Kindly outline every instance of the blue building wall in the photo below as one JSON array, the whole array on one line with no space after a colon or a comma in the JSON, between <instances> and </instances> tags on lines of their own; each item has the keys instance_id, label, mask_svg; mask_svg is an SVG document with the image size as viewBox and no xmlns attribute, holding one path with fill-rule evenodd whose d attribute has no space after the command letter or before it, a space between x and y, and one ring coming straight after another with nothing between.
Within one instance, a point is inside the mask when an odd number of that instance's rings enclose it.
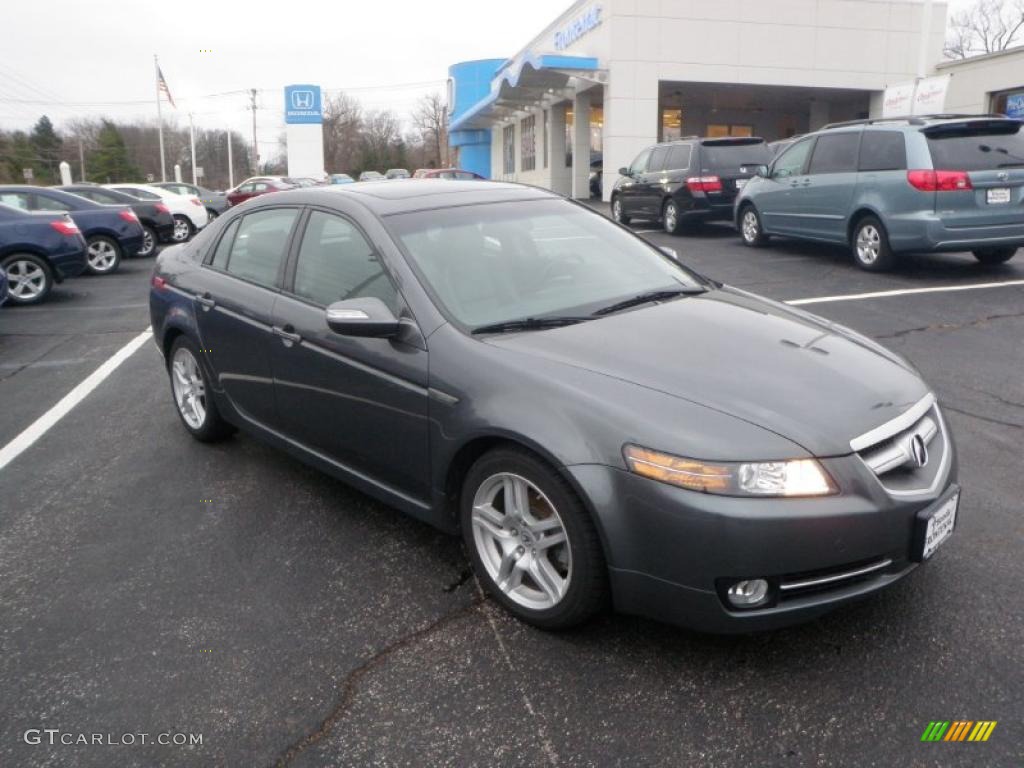
<instances>
[{"instance_id":1,"label":"blue building wall","mask_svg":"<svg viewBox=\"0 0 1024 768\"><path fill-rule=\"evenodd\" d=\"M490 93L491 83L499 68L505 63L506 59L487 59L456 63L449 67L449 76L452 80L453 98L449 120L453 122ZM449 136L449 146L458 149L460 167L479 174L486 178L491 178L491 134L489 130L462 130L451 132Z\"/></svg>"}]
</instances>

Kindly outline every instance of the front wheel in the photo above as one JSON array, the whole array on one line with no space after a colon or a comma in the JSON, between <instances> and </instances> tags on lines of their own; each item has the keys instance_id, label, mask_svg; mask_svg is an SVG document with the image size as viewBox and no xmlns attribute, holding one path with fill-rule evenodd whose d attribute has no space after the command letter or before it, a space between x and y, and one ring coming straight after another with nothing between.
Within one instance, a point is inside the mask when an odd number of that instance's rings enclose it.
<instances>
[{"instance_id":1,"label":"front wheel","mask_svg":"<svg viewBox=\"0 0 1024 768\"><path fill-rule=\"evenodd\" d=\"M851 251L858 266L868 271L885 271L892 268L896 259L890 247L886 231L880 220L873 216L865 216L856 224L851 237Z\"/></svg>"},{"instance_id":2,"label":"front wheel","mask_svg":"<svg viewBox=\"0 0 1024 768\"><path fill-rule=\"evenodd\" d=\"M525 622L547 629L564 629L588 620L603 606L608 592L606 565L597 532L586 510L565 480L536 456L516 448L499 448L484 455L473 465L464 482L461 501L461 522L465 544L474 569L485 590L508 611Z\"/></svg>"},{"instance_id":3,"label":"front wheel","mask_svg":"<svg viewBox=\"0 0 1024 768\"><path fill-rule=\"evenodd\" d=\"M119 243L112 238L105 236L95 236L88 239L87 252L87 273L94 275L103 275L112 273L117 270L121 260L121 249Z\"/></svg>"},{"instance_id":4,"label":"front wheel","mask_svg":"<svg viewBox=\"0 0 1024 768\"><path fill-rule=\"evenodd\" d=\"M186 216L182 215L174 215L174 226L172 238L173 242L178 243L186 242L191 237L195 230L194 226Z\"/></svg>"},{"instance_id":5,"label":"front wheel","mask_svg":"<svg viewBox=\"0 0 1024 768\"><path fill-rule=\"evenodd\" d=\"M759 215L753 205L747 204L742 210L740 217L740 232L743 243L749 247L761 247L768 243L768 235L764 234Z\"/></svg>"},{"instance_id":6,"label":"front wheel","mask_svg":"<svg viewBox=\"0 0 1024 768\"><path fill-rule=\"evenodd\" d=\"M8 282L8 299L12 305L29 305L41 302L48 296L54 283L53 273L46 260L34 254L26 253L8 255L0 264L0 268L5 270Z\"/></svg>"},{"instance_id":7,"label":"front wheel","mask_svg":"<svg viewBox=\"0 0 1024 768\"><path fill-rule=\"evenodd\" d=\"M221 418L209 389L205 373L199 361L200 353L197 346L185 336L179 336L173 343L168 360L168 368L175 405L183 424L192 436L202 442L213 442L224 438L235 430Z\"/></svg>"},{"instance_id":8,"label":"front wheel","mask_svg":"<svg viewBox=\"0 0 1024 768\"><path fill-rule=\"evenodd\" d=\"M1017 251L1017 248L1011 247L1000 248L976 250L972 251L974 256L981 264L988 265L995 265L1004 263L1013 258Z\"/></svg>"},{"instance_id":9,"label":"front wheel","mask_svg":"<svg viewBox=\"0 0 1024 768\"><path fill-rule=\"evenodd\" d=\"M613 219L617 222L624 225L629 225L631 219L624 214L621 199L619 196L614 196L611 205Z\"/></svg>"}]
</instances>

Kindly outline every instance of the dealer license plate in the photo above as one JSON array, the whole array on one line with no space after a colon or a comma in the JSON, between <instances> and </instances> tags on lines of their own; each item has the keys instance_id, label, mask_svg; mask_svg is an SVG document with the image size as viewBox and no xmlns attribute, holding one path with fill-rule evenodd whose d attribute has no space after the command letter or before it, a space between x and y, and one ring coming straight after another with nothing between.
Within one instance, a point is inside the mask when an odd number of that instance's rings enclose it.
<instances>
[{"instance_id":1,"label":"dealer license plate","mask_svg":"<svg viewBox=\"0 0 1024 768\"><path fill-rule=\"evenodd\" d=\"M747 179L737 179L735 182L737 190L742 190L747 183Z\"/></svg>"},{"instance_id":2,"label":"dealer license plate","mask_svg":"<svg viewBox=\"0 0 1024 768\"><path fill-rule=\"evenodd\" d=\"M1006 204L1010 202L1010 188L993 188L986 191L986 199L988 204Z\"/></svg>"},{"instance_id":3,"label":"dealer license plate","mask_svg":"<svg viewBox=\"0 0 1024 768\"><path fill-rule=\"evenodd\" d=\"M959 497L959 492L943 504L941 508L936 511L927 522L921 559L926 560L935 552L938 547L948 539L954 530Z\"/></svg>"}]
</instances>

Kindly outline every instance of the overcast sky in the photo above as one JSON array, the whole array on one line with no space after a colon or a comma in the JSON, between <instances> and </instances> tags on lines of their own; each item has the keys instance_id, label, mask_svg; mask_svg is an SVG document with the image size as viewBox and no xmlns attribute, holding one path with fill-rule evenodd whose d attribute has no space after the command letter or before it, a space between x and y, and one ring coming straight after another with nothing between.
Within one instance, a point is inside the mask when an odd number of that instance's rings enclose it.
<instances>
[{"instance_id":1,"label":"overcast sky","mask_svg":"<svg viewBox=\"0 0 1024 768\"><path fill-rule=\"evenodd\" d=\"M59 126L72 116L105 114L125 119L155 118L153 60L155 52L179 109L164 112L186 124L191 109L198 127L234 127L248 136L252 129L247 94L212 95L258 87L258 127L264 154L275 152L277 135L283 130L283 84L309 82L328 89L345 88L369 109L393 108L404 119L418 98L432 90L443 91L448 65L456 61L512 55L558 15L572 0L294 0L3 0L3 55L0 59L0 127L29 128L43 112ZM953 9L972 0L952 0Z\"/></svg>"}]
</instances>

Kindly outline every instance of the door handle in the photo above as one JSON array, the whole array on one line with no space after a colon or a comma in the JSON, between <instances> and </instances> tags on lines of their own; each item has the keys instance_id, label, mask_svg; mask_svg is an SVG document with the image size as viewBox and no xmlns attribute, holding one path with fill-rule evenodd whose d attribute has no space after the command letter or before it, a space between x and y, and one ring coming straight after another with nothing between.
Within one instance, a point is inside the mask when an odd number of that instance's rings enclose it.
<instances>
[{"instance_id":1,"label":"door handle","mask_svg":"<svg viewBox=\"0 0 1024 768\"><path fill-rule=\"evenodd\" d=\"M203 306L205 312L207 311L215 306L216 303L209 292L206 292L201 295L197 295L195 298L198 303Z\"/></svg>"},{"instance_id":2,"label":"door handle","mask_svg":"<svg viewBox=\"0 0 1024 768\"><path fill-rule=\"evenodd\" d=\"M301 335L297 333L292 325L287 324L284 327L274 326L272 328L273 333L281 338L284 346L289 347L296 343L300 343L302 339Z\"/></svg>"}]
</instances>

